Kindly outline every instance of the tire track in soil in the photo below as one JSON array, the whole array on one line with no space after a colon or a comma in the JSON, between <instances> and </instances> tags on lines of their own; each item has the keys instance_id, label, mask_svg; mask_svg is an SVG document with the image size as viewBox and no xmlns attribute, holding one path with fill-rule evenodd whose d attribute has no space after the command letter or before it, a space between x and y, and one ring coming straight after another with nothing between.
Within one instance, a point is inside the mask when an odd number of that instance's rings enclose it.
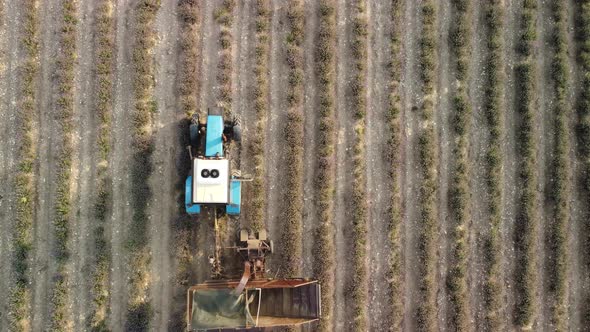
<instances>
[{"instance_id":1,"label":"tire track in soil","mask_svg":"<svg viewBox=\"0 0 590 332\"><path fill-rule=\"evenodd\" d=\"M419 191L419 167L414 147L417 141L418 121L417 108L421 100L421 88L418 84L421 80L418 71L418 43L420 23L416 18L420 17L420 9L415 0L406 0L404 6L405 10L402 36L405 52L403 62L403 70L401 79L402 111L401 117L402 135L401 143L402 157L402 172L401 185L403 220L402 233L402 256L404 260L405 272L405 281L404 326L403 330L410 331L416 330L416 322L415 315L419 293L417 282L418 278L418 267L417 244L418 226L417 222L418 210L417 206Z\"/></svg>"},{"instance_id":2,"label":"tire track in soil","mask_svg":"<svg viewBox=\"0 0 590 332\"><path fill-rule=\"evenodd\" d=\"M254 102L253 91L257 84L254 72L255 65L254 50L256 41L255 34L255 25L256 3L251 1L238 1L236 5L236 19L233 25L232 36L233 34L232 45L234 69L232 75L232 112L241 118L242 139L240 144L231 144L234 156L232 162L244 174L252 175L254 163L248 151L249 146L255 135L257 118ZM242 211L239 222L243 225L250 225L251 221L247 217L249 213L251 187L249 183L244 183L242 195ZM237 229L227 229L229 243L235 242ZM234 226L230 222L229 226Z\"/></svg>"},{"instance_id":3,"label":"tire track in soil","mask_svg":"<svg viewBox=\"0 0 590 332\"><path fill-rule=\"evenodd\" d=\"M201 20L202 23L200 31L201 35L201 50L200 52L202 59L198 80L201 84L200 107L199 111L201 116L205 116L209 107L217 106L218 99L219 85L217 81L218 67L218 59L220 59L221 49L219 44L220 24L214 20L214 10L223 4L221 1L209 0L202 3ZM213 225L214 221L213 210L205 208L199 217L192 217L192 222L196 222L196 246L194 249L195 254L192 261L192 267L196 280L191 281L191 284L202 282L210 278L211 274L211 269L208 260L208 256L214 254L215 238Z\"/></svg>"},{"instance_id":4,"label":"tire track in soil","mask_svg":"<svg viewBox=\"0 0 590 332\"><path fill-rule=\"evenodd\" d=\"M437 307L437 318L440 331L446 331L448 327L447 320L449 316L449 298L446 285L450 258L452 241L448 241L453 231L450 221L448 205L448 192L451 169L451 141L450 128L451 97L450 90L454 89L455 75L451 71L451 57L449 53L449 36L451 17L451 4L447 1L441 1L437 10L438 35L439 40L437 53L439 57L438 62L438 86L436 90L438 94L435 119L435 123L438 139L439 164L438 173L438 233L438 262L436 267L438 276L438 286L436 298Z\"/></svg>"},{"instance_id":5,"label":"tire track in soil","mask_svg":"<svg viewBox=\"0 0 590 332\"><path fill-rule=\"evenodd\" d=\"M303 185L303 220L302 218L303 244L302 252L303 263L302 276L308 277L313 275L313 251L318 221L317 217L318 213L316 206L317 199L315 186L317 173L317 158L313 157L318 155L317 144L317 137L319 118L317 104L317 82L315 72L315 53L316 49L315 44L317 38L318 20L318 0L305 0L304 5L305 29L305 37L302 48L304 63L304 74L303 78L304 86L304 98L303 102L304 120L304 159L303 174L304 178Z\"/></svg>"},{"instance_id":6,"label":"tire track in soil","mask_svg":"<svg viewBox=\"0 0 590 332\"><path fill-rule=\"evenodd\" d=\"M577 50L575 40L574 20L576 8L576 3L572 0L566 2L566 23L568 50L569 70L568 74L570 79L569 85L571 89L568 97L569 103L572 107L568 124L569 132L571 169L570 180L572 193L570 199L570 219L568 229L569 244L567 244L569 253L568 262L569 269L566 281L569 286L568 294L569 320L568 320L570 331L581 331L583 326L582 315L584 304L584 297L586 293L584 286L589 272L585 266L583 256L584 240L581 236L584 222L584 210L588 203L581 197L578 183L581 172L579 160L577 156L577 144L578 140L575 134L575 126L577 121L576 108L582 85L583 73L577 61Z\"/></svg>"},{"instance_id":7,"label":"tire track in soil","mask_svg":"<svg viewBox=\"0 0 590 332\"><path fill-rule=\"evenodd\" d=\"M515 86L514 71L516 54L515 48L518 35L517 16L520 12L521 0L507 0L504 4L504 61L505 65L504 72L505 81L504 88L504 104L505 112L503 122L503 140L501 149L503 157L501 176L502 200L501 209L500 244L502 256L501 263L503 275L499 276L503 281L504 312L499 312L499 317L505 317L505 329L517 329L513 324L513 315L516 302L514 283L515 267L516 262L514 240L517 193L517 176L516 172L517 166L515 126L517 118L515 107Z\"/></svg>"},{"instance_id":8,"label":"tire track in soil","mask_svg":"<svg viewBox=\"0 0 590 332\"><path fill-rule=\"evenodd\" d=\"M352 190L353 157L354 131L355 119L349 91L349 82L352 78L352 55L350 54L352 13L352 4L346 0L338 0L336 4L336 34L337 38L336 51L336 121L335 126L337 131L336 148L336 185L334 213L335 249L336 254L335 263L335 283L334 320L332 325L336 331L349 330L352 325L352 303L348 293L352 275L349 271L349 265L352 247L353 225L348 222L352 219L352 212L350 208L352 201L350 194Z\"/></svg>"},{"instance_id":9,"label":"tire track in soil","mask_svg":"<svg viewBox=\"0 0 590 332\"><path fill-rule=\"evenodd\" d=\"M387 66L391 56L390 44L388 37L391 30L391 4L380 1L370 1L367 5L368 36L367 69L367 101L368 107L366 121L366 146L367 170L367 198L369 202L368 217L368 251L369 269L368 316L369 329L373 331L385 331L390 327L389 317L393 311L389 292L383 290L388 284L389 263L392 248L389 239L389 226L392 219L390 207L392 196L389 171L391 163L387 155L389 140L387 140L389 127L386 113L388 110L389 78Z\"/></svg>"},{"instance_id":10,"label":"tire track in soil","mask_svg":"<svg viewBox=\"0 0 590 332\"><path fill-rule=\"evenodd\" d=\"M72 145L73 156L72 163L72 197L71 240L71 254L67 269L71 276L70 307L75 331L81 331L87 328L87 320L91 316L93 308L91 297L92 286L88 277L93 271L91 266L94 262L94 257L91 232L94 224L94 203L96 199L95 191L91 189L96 182L96 173L97 117L93 112L94 100L95 76L93 72L94 56L93 40L94 2L90 1L78 2L77 44L76 48L78 54L74 69L74 107Z\"/></svg>"},{"instance_id":11,"label":"tire track in soil","mask_svg":"<svg viewBox=\"0 0 590 332\"><path fill-rule=\"evenodd\" d=\"M277 242L278 251L282 250L280 242L282 232L280 220L283 208L282 200L285 196L284 189L284 175L286 168L283 147L287 145L284 133L284 126L287 122L287 103L286 92L288 91L286 55L284 48L287 34L286 19L286 14L288 3L277 0L273 0L271 6L272 15L271 19L270 38L271 42L270 51L270 74L269 78L270 86L270 106L265 145L266 161L266 192L267 196L266 223L271 239ZM272 275L278 273L279 278L282 270L281 263L276 256L270 255L268 264Z\"/></svg>"},{"instance_id":12,"label":"tire track in soil","mask_svg":"<svg viewBox=\"0 0 590 332\"><path fill-rule=\"evenodd\" d=\"M133 67L131 61L131 49L127 46L131 44L133 38L129 29L131 9L132 3L127 0L118 0L114 8L116 54L114 73L114 96L112 129L113 145L111 159L111 176L113 183L113 198L112 219L106 226L105 232L111 236L112 263L111 273L110 306L110 330L115 331L121 331L124 325L127 305L129 267L127 266L125 242L127 231L132 215L130 204L130 195L131 135L131 120L133 108Z\"/></svg>"},{"instance_id":13,"label":"tire track in soil","mask_svg":"<svg viewBox=\"0 0 590 332\"><path fill-rule=\"evenodd\" d=\"M4 1L1 5L0 18L1 22L0 33L0 141L4 143L0 149L0 221L0 255L6 262L10 261L14 249L12 243L12 237L16 212L14 208L15 203L13 174L15 174L17 165L16 136L16 123L18 92L20 85L18 70L20 63L20 53L18 44L20 40L20 11L19 4L13 1ZM12 285L12 278L13 270L10 264L2 264L0 275L0 331L9 330L8 309L10 293Z\"/></svg>"},{"instance_id":14,"label":"tire track in soil","mask_svg":"<svg viewBox=\"0 0 590 332\"><path fill-rule=\"evenodd\" d=\"M255 67L254 49L256 44L255 29L256 5L255 1L237 1L234 13L234 21L232 27L232 74L231 78L232 86L232 113L241 119L242 138L240 143L232 143L229 151L232 167L241 171L243 175L252 175L254 164L249 152L249 147L256 134L257 115L254 106L254 90L257 83L254 71ZM225 218L222 234L222 246L227 247L235 245L238 230L241 225L250 226L252 222L248 219L251 199L251 183L243 183L241 213L239 218L231 217ZM240 276L243 271L242 262L234 251L222 250L221 255L222 264L227 275L235 277Z\"/></svg>"},{"instance_id":15,"label":"tire track in soil","mask_svg":"<svg viewBox=\"0 0 590 332\"><path fill-rule=\"evenodd\" d=\"M487 236L489 226L485 222L490 219L487 212L486 191L486 163L485 159L487 144L489 137L484 111L484 98L485 70L486 48L486 30L483 14L482 3L474 0L472 19L474 28L472 32L472 48L469 85L468 89L469 99L472 105L471 130L469 134L469 141L468 160L470 172L469 188L471 197L470 202L471 220L467 225L469 230L467 239L469 248L468 269L467 273L468 279L469 304L471 308L471 316L470 321L476 331L482 330L485 315L484 296L483 291L486 277L481 238Z\"/></svg>"},{"instance_id":16,"label":"tire track in soil","mask_svg":"<svg viewBox=\"0 0 590 332\"><path fill-rule=\"evenodd\" d=\"M57 54L59 20L59 0L44 0L39 2L40 36L40 81L37 86L39 135L38 148L38 162L36 169L38 175L36 179L37 207L33 224L33 256L30 274L33 280L32 311L32 330L37 331L42 330L49 320L49 292L53 284L52 279L56 272L57 265L55 259L54 233L52 225L55 205L56 181L55 171L59 162L56 158L56 145L60 144L60 134L54 110L54 99L55 91L53 79Z\"/></svg>"},{"instance_id":17,"label":"tire track in soil","mask_svg":"<svg viewBox=\"0 0 590 332\"><path fill-rule=\"evenodd\" d=\"M199 113L206 114L208 107L216 106L218 91L219 90L216 83L217 66L220 53L220 48L218 39L220 31L220 25L214 20L213 13L218 4L222 1L208 0L203 1L201 15L202 29L200 30L201 36L201 55L202 59L200 76L199 80L201 85L200 106Z\"/></svg>"},{"instance_id":18,"label":"tire track in soil","mask_svg":"<svg viewBox=\"0 0 590 332\"><path fill-rule=\"evenodd\" d=\"M152 157L154 172L150 179L150 184L152 188L153 198L150 204L150 221L151 279L150 295L153 314L151 322L151 329L155 331L166 331L170 325L175 269L173 258L175 250L172 238L172 228L177 218L178 210L176 190L177 180L176 156L182 147L178 145L180 133L178 123L184 117L184 113L177 109L176 80L177 63L173 60L178 58L178 24L177 15L178 1L162 1L155 20L156 43L154 48L155 60L155 76L154 97L157 104L158 110L154 120L153 133L155 147Z\"/></svg>"},{"instance_id":19,"label":"tire track in soil","mask_svg":"<svg viewBox=\"0 0 590 332\"><path fill-rule=\"evenodd\" d=\"M549 73L553 52L549 42L550 37L548 30L552 28L554 23L551 14L549 0L540 0L537 11L537 41L536 50L533 54L532 64L536 70L536 82L533 82L538 98L536 102L536 114L533 119L534 138L537 143L535 160L537 165L536 172L538 199L536 206L539 207L537 232L538 237L536 246L538 255L537 260L537 287L536 300L538 304L537 313L538 318L533 325L533 330L542 331L549 331L555 329L551 324L551 294L548 290L549 285L546 264L548 255L552 255L549 247L546 248L546 240L550 230L550 225L553 212L548 198L550 187L551 167L555 134L553 123L555 118L554 113L553 85Z\"/></svg>"}]
</instances>

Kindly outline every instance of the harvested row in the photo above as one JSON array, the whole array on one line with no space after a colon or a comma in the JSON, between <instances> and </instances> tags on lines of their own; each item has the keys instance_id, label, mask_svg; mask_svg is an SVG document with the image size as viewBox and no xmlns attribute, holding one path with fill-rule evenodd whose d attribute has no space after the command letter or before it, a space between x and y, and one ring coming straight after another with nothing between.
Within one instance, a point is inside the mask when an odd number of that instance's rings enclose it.
<instances>
[{"instance_id":1,"label":"harvested row","mask_svg":"<svg viewBox=\"0 0 590 332\"><path fill-rule=\"evenodd\" d=\"M178 66L176 79L179 93L177 101L180 109L185 113L186 117L176 128L180 133L186 133L188 129L190 116L198 112L198 99L200 86L197 74L201 55L197 37L201 30L200 18L201 14L201 1L195 0L179 0L178 5L179 35ZM187 153L183 153L177 159L177 171L178 180L176 184L176 195L179 217L174 220L174 234L176 271L174 280L178 291L174 294L173 305L171 309L171 323L167 329L171 330L181 330L185 328L186 302L186 288L189 284L190 280L194 280L194 272L192 268L193 261L196 224L192 218L185 213L184 198L184 182L190 171L190 161ZM176 143L180 146L187 146L189 139L186 135L180 134Z\"/></svg>"},{"instance_id":2,"label":"harvested row","mask_svg":"<svg viewBox=\"0 0 590 332\"><path fill-rule=\"evenodd\" d=\"M518 186L520 190L517 197L517 207L515 227L515 248L516 252L515 289L517 296L516 310L514 319L517 326L524 327L532 324L532 317L537 306L534 294L536 287L536 273L535 266L537 227L535 212L536 192L535 163L535 147L533 139L533 126L534 118L533 107L535 70L531 57L533 43L536 39L535 17L536 13L536 0L525 0L520 18L520 27L517 53L520 59L515 68L515 87L517 119L516 128L516 152L520 159L517 172Z\"/></svg>"},{"instance_id":3,"label":"harvested row","mask_svg":"<svg viewBox=\"0 0 590 332\"><path fill-rule=\"evenodd\" d=\"M422 34L420 38L419 57L420 76L422 80L422 92L424 97L423 104L420 110L421 130L418 134L418 145L417 149L421 180L419 196L419 215L418 254L419 262L418 267L420 296L416 313L418 331L432 331L436 329L436 318L435 297L436 293L435 274L437 240L436 235L436 200L437 184L436 135L433 121L434 117L435 82L437 66L437 58L436 53L437 45L436 3L430 0L425 0L422 4L421 10L422 16Z\"/></svg>"},{"instance_id":4,"label":"harvested row","mask_svg":"<svg viewBox=\"0 0 590 332\"><path fill-rule=\"evenodd\" d=\"M590 228L587 221L590 217L590 207L587 202L590 195L590 0L579 1L576 10L576 35L578 43L578 55L577 59L582 72L581 76L582 78L580 92L576 107L577 114L576 133L578 156L580 164L579 169L579 174L576 174L576 182L580 183L579 188L582 200L586 201L583 212L583 221L581 229L582 233L581 245L581 252L584 252L582 259L585 269L581 270L588 273L590 266L590 255L588 254L590 247ZM583 305L582 320L581 326L587 326L590 322L590 296L586 291Z\"/></svg>"},{"instance_id":5,"label":"harvested row","mask_svg":"<svg viewBox=\"0 0 590 332\"><path fill-rule=\"evenodd\" d=\"M302 257L302 229L303 189L303 110L302 106L303 98L303 53L301 48L304 38L304 22L303 1L295 0L290 3L287 13L288 31L286 39L286 60L288 71L287 110L287 123L284 130L286 142L285 157L285 163L287 168L285 178L285 199L286 205L284 215L284 229L281 243L282 260L285 266L285 276L290 277L300 276Z\"/></svg>"},{"instance_id":6,"label":"harvested row","mask_svg":"<svg viewBox=\"0 0 590 332\"><path fill-rule=\"evenodd\" d=\"M566 8L561 0L553 0L551 4L551 16L555 22L551 34L551 45L553 53L550 63L550 76L555 101L553 109L554 119L555 140L553 144L553 158L550 162L550 177L554 180L550 182L548 195L551 203L552 213L549 224L547 238L549 253L546 265L548 269L548 288L551 300L550 306L551 314L550 320L558 331L567 331L567 304L566 300L567 252L568 235L567 228L570 217L569 212L569 198L570 186L568 178L570 173L568 152L570 148L568 129L568 119L570 115L570 109L567 102L567 92L570 88L568 79L567 60L566 21Z\"/></svg>"},{"instance_id":7,"label":"harvested row","mask_svg":"<svg viewBox=\"0 0 590 332\"><path fill-rule=\"evenodd\" d=\"M129 285L130 292L127 307L126 330L143 330L148 328L150 324L151 306L148 298L149 278L149 271L151 256L148 245L149 229L148 203L153 196L147 180L152 173L153 167L151 158L154 147L154 141L152 133L152 114L156 107L153 95L153 88L154 62L152 58L152 51L155 41L155 32L153 28L156 14L160 6L160 0L143 0L136 4L134 22L135 26L135 43L133 47L133 65L135 73L133 84L135 102L133 116L132 148L133 157L131 167L131 204L133 212L127 243L130 272Z\"/></svg>"},{"instance_id":8,"label":"harvested row","mask_svg":"<svg viewBox=\"0 0 590 332\"><path fill-rule=\"evenodd\" d=\"M503 318L499 316L502 305L501 299L502 287L500 276L501 246L500 242L501 238L500 230L501 218L501 167L502 163L501 150L503 107L501 102L502 98L501 78L502 64L502 39L503 15L501 1L493 0L483 6L484 23L487 31L487 39L486 48L487 54L485 62L486 69L483 108L489 132L489 143L485 154L486 166L486 192L488 204L487 209L489 216L489 232L484 240L484 264L486 279L484 283L484 300L485 318L484 329L491 331L496 331L500 329Z\"/></svg>"},{"instance_id":9,"label":"harvested row","mask_svg":"<svg viewBox=\"0 0 590 332\"><path fill-rule=\"evenodd\" d=\"M402 330L401 324L403 319L404 301L400 294L404 294L403 273L403 262L400 236L402 223L402 215L400 179L401 164L400 151L402 129L400 115L401 110L400 99L401 63L401 42L402 0L392 0L390 14L393 25L390 35L390 41L391 59L388 65L390 78L389 86L387 118L390 135L388 139L388 157L391 162L390 177L392 191L391 200L391 220L389 226L389 237L391 248L391 254L388 268L389 286L389 295L391 299L392 307L390 322L392 330Z\"/></svg>"},{"instance_id":10,"label":"harvested row","mask_svg":"<svg viewBox=\"0 0 590 332\"><path fill-rule=\"evenodd\" d=\"M334 307L334 280L335 252L333 218L335 182L335 102L334 97L335 89L335 29L336 25L335 16L335 5L334 0L321 0L319 4L319 22L314 60L317 80L317 93L319 120L319 129L317 145L318 151L318 168L315 183L317 195L318 226L317 230L314 267L314 274L322 286L322 319L318 328L322 331L331 331L333 327L332 322Z\"/></svg>"},{"instance_id":11,"label":"harvested row","mask_svg":"<svg viewBox=\"0 0 590 332\"><path fill-rule=\"evenodd\" d=\"M256 79L256 85L254 89L254 106L256 113L255 133L249 147L249 153L254 161L253 166L254 170L253 175L254 180L251 185L251 191L252 195L250 201L248 221L254 230L264 227L265 191L265 183L264 176L265 172L264 157L265 135L266 119L268 115L269 105L268 67L270 38L269 40L270 22L270 4L269 0L256 0L256 9L255 62L254 72Z\"/></svg>"},{"instance_id":12,"label":"harvested row","mask_svg":"<svg viewBox=\"0 0 590 332\"><path fill-rule=\"evenodd\" d=\"M57 270L51 290L51 311L50 325L53 330L60 330L67 329L71 324L67 306L69 293L68 277L66 267L70 254L68 247L70 234L71 202L71 180L73 143L72 139L74 102L73 88L74 66L76 55L76 29L77 17L75 0L64 0L61 7L63 21L60 38L60 54L57 61L56 72L58 91L56 102L62 141L59 146L58 158L59 162L56 175L57 189L53 223L55 234L55 253L57 261Z\"/></svg>"},{"instance_id":13,"label":"harvested row","mask_svg":"<svg viewBox=\"0 0 590 332\"><path fill-rule=\"evenodd\" d=\"M180 0L178 12L180 35L179 64L178 77L179 103L187 118L177 129L185 133L188 129L188 119L194 114L198 112L198 105L197 100L199 85L197 77L197 71L199 60L199 49L196 37L199 33L201 28L199 20L201 12L200 0ZM195 228L195 223L188 217L177 220L175 234L177 271L176 276L177 283L182 287L187 286L192 276L191 266L192 258L191 248L193 239L192 234ZM178 171L181 180L178 185L180 192L183 193L185 177L180 174L188 175L188 166L186 167ZM178 203L180 211L184 211L184 197L181 193ZM189 160L182 160L181 165L191 165ZM185 137L180 146L185 146L189 143Z\"/></svg>"},{"instance_id":14,"label":"harvested row","mask_svg":"<svg viewBox=\"0 0 590 332\"><path fill-rule=\"evenodd\" d=\"M470 59L469 55L471 34L470 22L471 16L471 3L467 0L453 0L453 19L451 24L450 45L451 53L455 59L454 65L457 86L452 96L452 102L451 127L453 135L450 141L455 143L452 149L452 157L454 164L451 170L451 178L448 191L448 197L451 231L451 247L450 266L446 282L451 305L449 323L451 330L458 331L467 331L469 321L467 273L467 261L468 257L467 240L467 234L469 215L468 207L470 203L469 194L469 184L468 151L471 113L472 109L466 89L468 79L467 75L470 68Z\"/></svg>"},{"instance_id":15,"label":"harvested row","mask_svg":"<svg viewBox=\"0 0 590 332\"><path fill-rule=\"evenodd\" d=\"M20 97L18 101L17 130L17 135L20 139L17 151L18 169L15 178L16 216L14 233L12 237L14 251L11 261L12 268L14 272L14 285L11 286L8 310L11 330L18 331L26 330L30 316L29 310L31 299L31 294L29 274L29 259L32 246L32 230L35 191L33 183L35 155L36 148L33 136L33 122L37 99L35 79L38 73L38 62L37 58L39 54L38 33L38 5L37 0L25 0L21 5L25 29L21 39L24 51L24 57L19 86Z\"/></svg>"},{"instance_id":16,"label":"harvested row","mask_svg":"<svg viewBox=\"0 0 590 332\"><path fill-rule=\"evenodd\" d=\"M368 25L365 0L357 0L352 5L352 30L351 47L353 64L352 77L350 81L350 90L353 115L355 120L354 129L353 154L353 188L351 193L352 199L352 226L353 241L352 250L353 254L352 261L352 281L350 287L351 296L354 310L352 314L353 330L358 331L363 331L367 329L368 268L366 251L367 245L367 217L368 207L366 199L366 191L367 185L365 158L365 120L367 104L366 84L367 67L366 69Z\"/></svg>"},{"instance_id":17,"label":"harvested row","mask_svg":"<svg viewBox=\"0 0 590 332\"><path fill-rule=\"evenodd\" d=\"M222 50L218 65L219 71L217 77L218 82L220 85L220 90L219 101L227 114L231 109L232 97L232 44L231 46L232 36L233 14L235 6L235 0L223 0L222 6L214 12L214 18L221 26L219 41Z\"/></svg>"}]
</instances>

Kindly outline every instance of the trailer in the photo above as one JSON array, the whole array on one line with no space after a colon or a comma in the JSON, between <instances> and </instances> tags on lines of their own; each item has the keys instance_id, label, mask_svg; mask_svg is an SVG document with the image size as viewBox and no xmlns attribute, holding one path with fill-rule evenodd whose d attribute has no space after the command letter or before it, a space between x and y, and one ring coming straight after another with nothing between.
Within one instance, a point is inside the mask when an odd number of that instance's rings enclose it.
<instances>
[{"instance_id":1,"label":"trailer","mask_svg":"<svg viewBox=\"0 0 590 332\"><path fill-rule=\"evenodd\" d=\"M187 296L187 331L229 331L241 329L258 330L281 327L294 326L311 327L321 318L321 287L317 281L305 279L263 279L249 281L245 288L237 294L235 290L240 284L240 280L229 280L209 281L189 288Z\"/></svg>"}]
</instances>

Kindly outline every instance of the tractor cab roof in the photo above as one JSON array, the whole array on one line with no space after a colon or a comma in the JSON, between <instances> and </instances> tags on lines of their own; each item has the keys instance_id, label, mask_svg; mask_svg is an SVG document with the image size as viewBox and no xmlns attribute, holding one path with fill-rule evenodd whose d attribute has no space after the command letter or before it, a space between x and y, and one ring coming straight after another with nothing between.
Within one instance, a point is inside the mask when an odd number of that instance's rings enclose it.
<instances>
[{"instance_id":1,"label":"tractor cab roof","mask_svg":"<svg viewBox=\"0 0 590 332\"><path fill-rule=\"evenodd\" d=\"M223 144L223 139L224 121L222 115L215 115L209 114L207 118L206 140L205 145L205 157L224 157Z\"/></svg>"}]
</instances>

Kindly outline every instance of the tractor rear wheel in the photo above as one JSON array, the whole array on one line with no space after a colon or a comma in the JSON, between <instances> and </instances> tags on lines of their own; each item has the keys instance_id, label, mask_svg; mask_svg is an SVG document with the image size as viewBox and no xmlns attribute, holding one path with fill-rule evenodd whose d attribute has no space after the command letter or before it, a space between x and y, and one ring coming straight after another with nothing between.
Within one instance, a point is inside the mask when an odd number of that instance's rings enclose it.
<instances>
[{"instance_id":1,"label":"tractor rear wheel","mask_svg":"<svg viewBox=\"0 0 590 332\"><path fill-rule=\"evenodd\" d=\"M238 124L239 125L234 125L233 130L232 136L234 141L239 142L241 142L241 138L242 134L240 125Z\"/></svg>"},{"instance_id":2,"label":"tractor rear wheel","mask_svg":"<svg viewBox=\"0 0 590 332\"><path fill-rule=\"evenodd\" d=\"M196 148L199 146L199 125L198 123L196 124L191 124L189 129L190 131L190 145Z\"/></svg>"}]
</instances>

